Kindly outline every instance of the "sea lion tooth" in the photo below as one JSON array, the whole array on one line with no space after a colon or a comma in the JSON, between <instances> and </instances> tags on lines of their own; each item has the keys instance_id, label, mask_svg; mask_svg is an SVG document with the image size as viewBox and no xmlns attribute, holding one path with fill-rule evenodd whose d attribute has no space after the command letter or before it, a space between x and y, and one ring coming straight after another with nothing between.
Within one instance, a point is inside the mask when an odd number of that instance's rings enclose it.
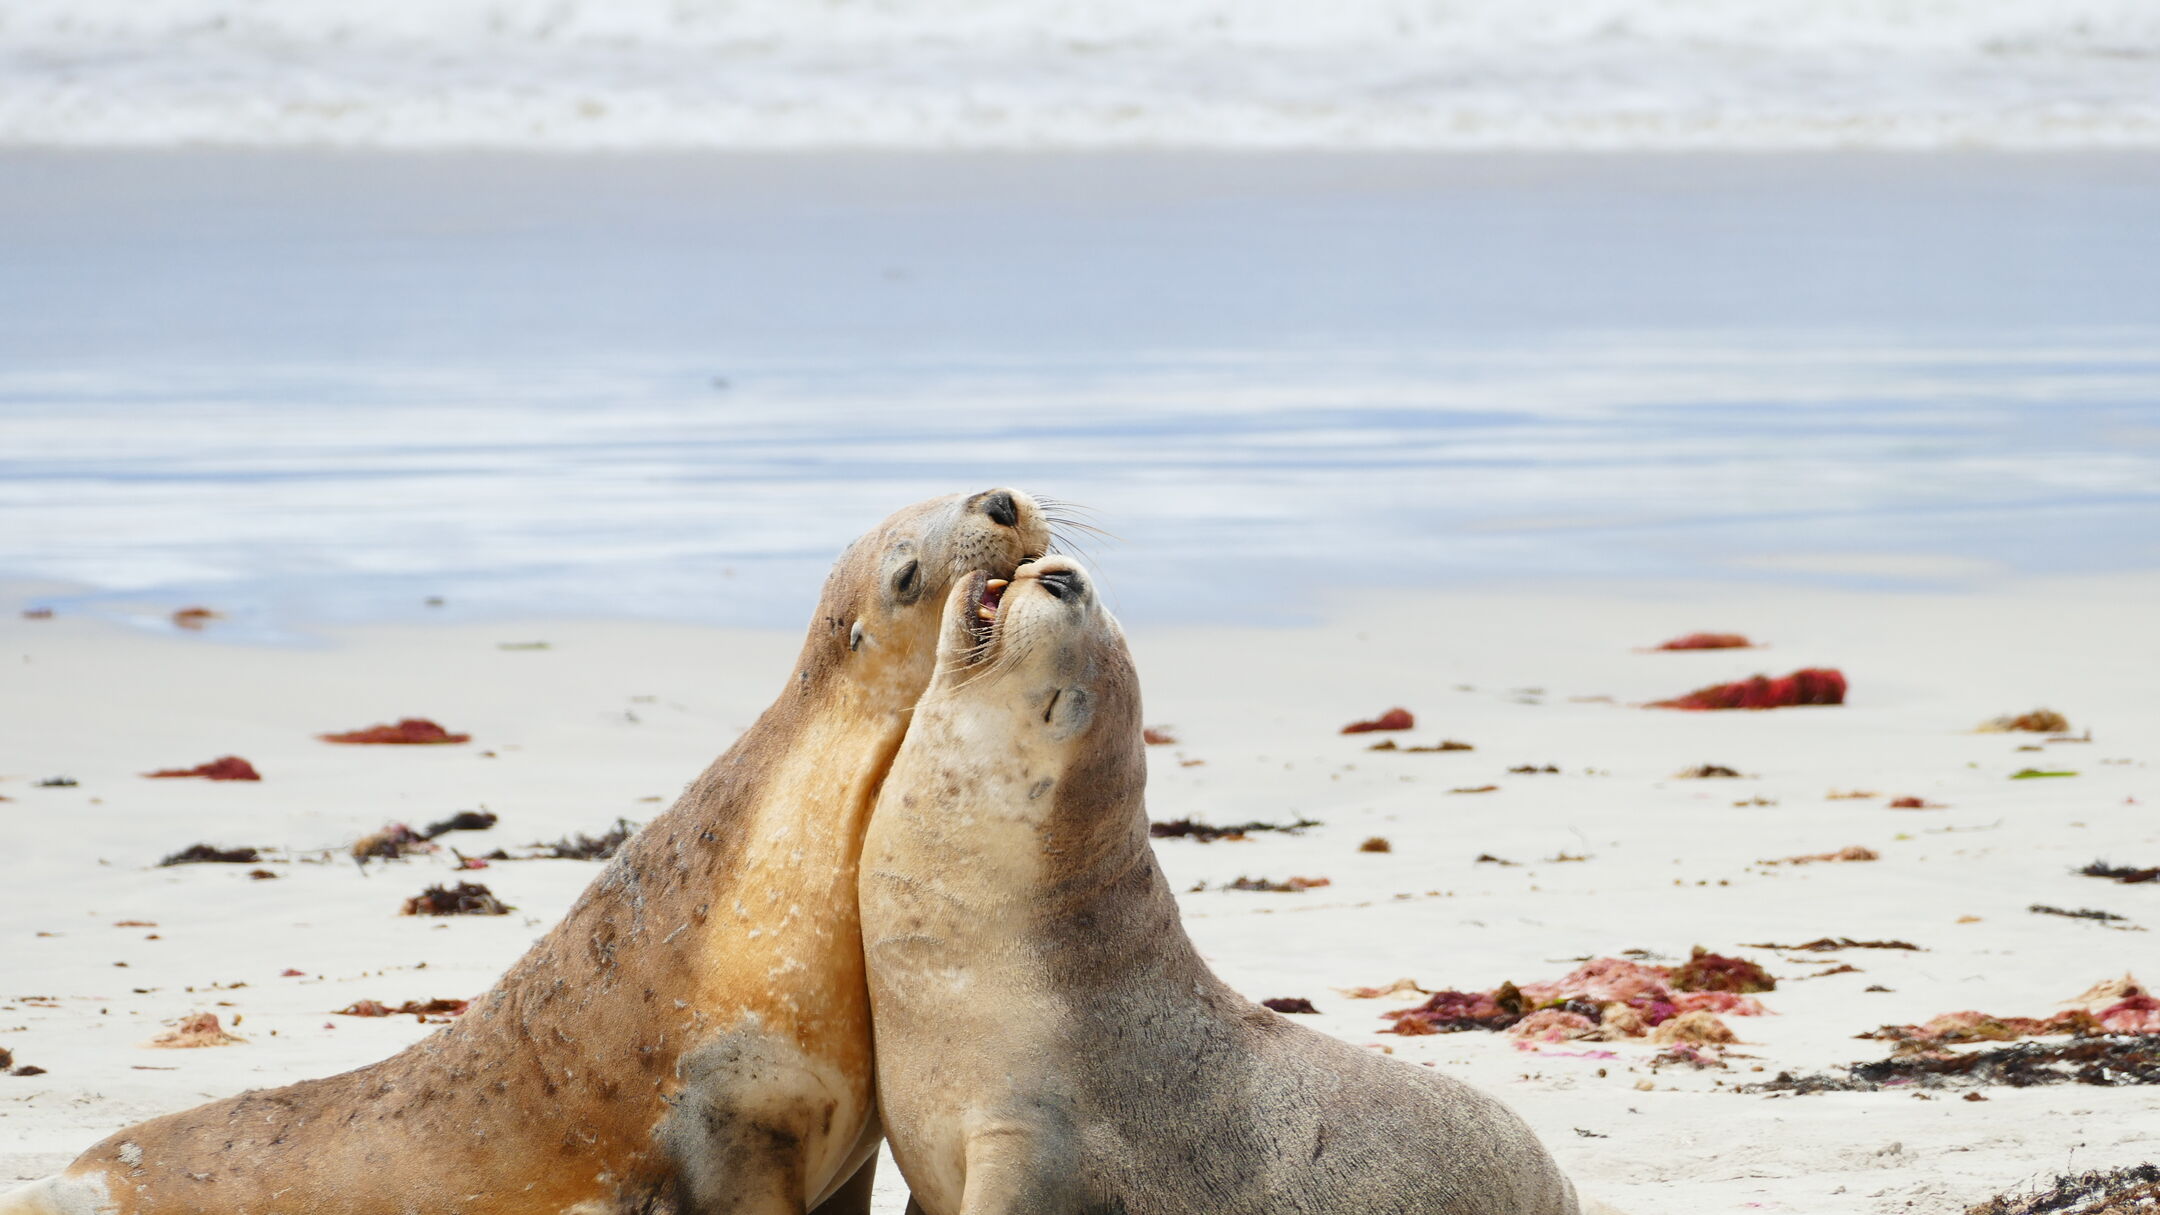
<instances>
[{"instance_id":1,"label":"sea lion tooth","mask_svg":"<svg viewBox=\"0 0 2160 1215\"><path fill-rule=\"evenodd\" d=\"M628 840L563 919L460 1018L393 1058L341 1075L241 1095L132 1126L92 1148L60 1175L0 1200L0 1215L126 1215L202 1208L195 1174L216 1172L217 1209L382 1215L445 1210L447 1177L464 1215L555 1215L567 1211L867 1212L877 1135L867 992L863 985L854 881L863 827L879 784L938 661L946 593L987 574L1005 576L1050 544L1049 524L1033 498L1014 489L939 497L901 511L848 547L833 567L784 695L662 815ZM481 1100L471 1077L495 1077Z\"/></svg>"},{"instance_id":2,"label":"sea lion tooth","mask_svg":"<svg viewBox=\"0 0 2160 1215\"><path fill-rule=\"evenodd\" d=\"M1161 1215L1363 1215L1375 1211L1475 1212L1479 1215L1577 1215L1574 1189L1527 1125L1498 1101L1449 1077L1372 1054L1259 1009L1215 977L1179 925L1177 904L1149 846L1139 686L1122 633L1079 564L1055 555L1024 566L1003 595L1000 628L980 645L969 644L970 585L950 593L938 674L918 703L869 821L858 880L882 1119L895 1158L922 1213L1139 1210ZM985 666L964 664L1018 636L1026 643Z\"/></svg>"}]
</instances>

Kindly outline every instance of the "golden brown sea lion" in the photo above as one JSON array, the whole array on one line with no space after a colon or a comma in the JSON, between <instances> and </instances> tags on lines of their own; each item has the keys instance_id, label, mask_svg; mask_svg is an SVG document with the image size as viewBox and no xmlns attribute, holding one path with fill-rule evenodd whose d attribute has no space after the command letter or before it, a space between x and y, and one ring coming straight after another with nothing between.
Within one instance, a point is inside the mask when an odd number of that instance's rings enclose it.
<instances>
[{"instance_id":1,"label":"golden brown sea lion","mask_svg":"<svg viewBox=\"0 0 2160 1215\"><path fill-rule=\"evenodd\" d=\"M865 837L860 885L882 1117L893 1153L921 1211L948 1215L1575 1215L1575 1191L1529 1128L1501 1103L1458 1081L1360 1050L1253 1005L1216 978L1197 954L1149 845L1139 687L1122 634L1078 565L1055 556L1023 567L1002 594L979 574L962 580L948 597L938 669L888 775Z\"/></svg>"},{"instance_id":2,"label":"golden brown sea lion","mask_svg":"<svg viewBox=\"0 0 2160 1215\"><path fill-rule=\"evenodd\" d=\"M340 1075L235 1097L130 1127L92 1148L62 1174L0 1199L3 1215L206 1213L320 1215L791 1214L867 1210L876 1142L870 1031L854 892L861 833L878 788L932 669L945 591L973 570L1004 576L1051 542L1043 512L1026 494L1003 490L935 499L900 512L850 547L834 567L796 668L780 698L669 810L636 834L553 930L457 1022L384 1062Z\"/></svg>"}]
</instances>

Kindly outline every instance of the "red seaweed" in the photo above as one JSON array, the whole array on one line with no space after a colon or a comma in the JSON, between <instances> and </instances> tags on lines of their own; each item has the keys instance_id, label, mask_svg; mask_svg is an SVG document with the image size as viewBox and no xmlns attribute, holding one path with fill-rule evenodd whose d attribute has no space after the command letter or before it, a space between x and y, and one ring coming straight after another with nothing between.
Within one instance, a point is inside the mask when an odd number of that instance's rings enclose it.
<instances>
[{"instance_id":1,"label":"red seaweed","mask_svg":"<svg viewBox=\"0 0 2160 1215\"><path fill-rule=\"evenodd\" d=\"M1490 991L1440 990L1420 1005L1380 1014L1394 1023L1390 1033L1414 1035L1482 1030L1508 1030L1556 1041L1566 1037L1637 1038L1682 1015L1696 1014L1688 1024L1692 1033L1717 1033L1713 1014L1760 1015L1768 1010L1738 989L1768 991L1775 982L1751 963L1708 953L1698 946L1689 964L1665 969L1613 957L1593 958L1558 980L1521 985L1505 982Z\"/></svg>"},{"instance_id":2,"label":"red seaweed","mask_svg":"<svg viewBox=\"0 0 2160 1215\"><path fill-rule=\"evenodd\" d=\"M362 1017L382 1017L409 1014L425 1020L431 1017L449 1017L463 1014L470 1006L470 1000L437 998L425 1001L409 1000L398 1006L388 1006L378 1001L367 999L359 1000L345 1008L337 1010L335 1015Z\"/></svg>"},{"instance_id":3,"label":"red seaweed","mask_svg":"<svg viewBox=\"0 0 2160 1215\"><path fill-rule=\"evenodd\" d=\"M1398 731L1414 729L1415 721L1413 714L1405 708L1397 707L1388 710L1376 718L1351 723L1340 730L1342 734L1355 734L1379 731Z\"/></svg>"},{"instance_id":4,"label":"red seaweed","mask_svg":"<svg viewBox=\"0 0 2160 1215\"><path fill-rule=\"evenodd\" d=\"M324 741L344 744L415 745L455 744L469 742L471 735L462 733L451 733L433 721L419 718L405 718L393 725L377 725L358 730L317 735Z\"/></svg>"},{"instance_id":5,"label":"red seaweed","mask_svg":"<svg viewBox=\"0 0 2160 1215\"><path fill-rule=\"evenodd\" d=\"M1764 709L1805 705L1838 705L1843 703L1847 692L1847 680L1839 670L1827 668L1806 668L1776 679L1761 675L1745 680L1701 688L1677 698L1654 702L1649 706L1695 711L1741 709Z\"/></svg>"},{"instance_id":6,"label":"red seaweed","mask_svg":"<svg viewBox=\"0 0 2160 1215\"><path fill-rule=\"evenodd\" d=\"M1754 648L1753 644L1745 635L1729 633L1711 633L1699 632L1666 641L1654 648L1659 651L1679 651Z\"/></svg>"},{"instance_id":7,"label":"red seaweed","mask_svg":"<svg viewBox=\"0 0 2160 1215\"><path fill-rule=\"evenodd\" d=\"M188 769L164 769L145 774L146 777L160 779L173 778L200 777L215 781L259 781L263 778L246 759L228 755Z\"/></svg>"}]
</instances>

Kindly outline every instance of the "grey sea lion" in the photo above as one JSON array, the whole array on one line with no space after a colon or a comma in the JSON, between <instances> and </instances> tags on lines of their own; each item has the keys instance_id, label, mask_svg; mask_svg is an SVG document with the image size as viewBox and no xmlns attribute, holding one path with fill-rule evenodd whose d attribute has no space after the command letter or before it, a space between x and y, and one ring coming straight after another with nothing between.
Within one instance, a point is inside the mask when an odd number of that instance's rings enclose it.
<instances>
[{"instance_id":1,"label":"grey sea lion","mask_svg":"<svg viewBox=\"0 0 2160 1215\"><path fill-rule=\"evenodd\" d=\"M854 543L834 566L798 660L780 697L669 809L634 836L555 927L458 1021L388 1060L344 1074L235 1097L128 1127L90 1149L62 1174L0 1198L0 1215L203 1213L575 1215L792 1215L867 1211L876 1143L870 1030L855 895L861 834L878 788L932 671L945 591L971 571L1005 575L1051 543L1045 513L1028 495L1005 489L934 499L899 512Z\"/></svg>"},{"instance_id":2,"label":"grey sea lion","mask_svg":"<svg viewBox=\"0 0 2160 1215\"><path fill-rule=\"evenodd\" d=\"M860 885L882 1117L892 1151L921 1211L938 1215L1566 1215L1580 1210L1574 1190L1527 1124L1495 1099L1453 1079L1360 1050L1256 1006L1217 980L1197 954L1148 842L1139 684L1121 631L1076 563L1053 556L1022 567L1008 587L978 575L961 580L947 599L938 668L879 796L865 840Z\"/></svg>"}]
</instances>

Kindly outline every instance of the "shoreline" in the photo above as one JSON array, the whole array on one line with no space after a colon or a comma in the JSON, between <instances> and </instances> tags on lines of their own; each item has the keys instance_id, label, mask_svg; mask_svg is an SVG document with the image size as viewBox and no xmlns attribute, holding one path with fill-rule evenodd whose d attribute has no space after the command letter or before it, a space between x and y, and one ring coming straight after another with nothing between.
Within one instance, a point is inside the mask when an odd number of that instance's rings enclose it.
<instances>
[{"instance_id":1,"label":"shoreline","mask_svg":"<svg viewBox=\"0 0 2160 1215\"><path fill-rule=\"evenodd\" d=\"M1952 1208L2057 1172L2144 1159L2137 1127L2151 1090L2078 1086L1984 1090L1985 1102L1887 1092L1772 1098L1720 1090L1885 1055L1853 1034L1963 1009L2037 1017L2150 954L2151 935L2027 912L2030 903L2111 909L2139 928L2160 927L2160 890L2076 876L2083 863L2160 864L2156 640L2142 619L2160 574L2036 580L1955 595L1641 582L1632 596L1586 586L1340 594L1327 621L1308 627L1144 627L1131 631L1149 714L1178 741L1149 749L1151 818L1322 823L1299 834L1155 842L1196 943L1225 979L1252 998L1307 997L1321 1010L1305 1024L1470 1079L1524 1113L1587 1194L1629 1210L1708 1215L1746 1205L1816 1214ZM315 649L189 644L78 618L0 618L0 655L18 675L0 686L0 820L11 825L0 885L23 893L0 911L0 1044L46 1074L1 1079L0 1181L41 1174L124 1123L225 1093L359 1066L429 1031L413 1019L334 1016L350 1003L476 996L598 872L588 861L520 861L454 877L448 852L358 870L336 850L391 820L419 824L485 805L497 827L443 839L469 855L648 818L728 744L784 682L798 634L626 621L469 622L340 630ZM1496 1033L1384 1036L1379 1012L1410 1001L1345 999L1335 989L1413 977L1430 990L1558 978L1581 958L1640 948L1676 960L1696 945L1758 961L1781 980L1719 1070L1651 1069L1645 1042L1529 1044ZM1815 665L1839 666L1853 683L1846 706L1700 715L1632 707L1722 679ZM312 735L415 714L475 736L463 747L333 748ZM395 914L423 885L461 879L486 882L515 913L428 923ZM193 1011L217 1011L246 1045L150 1052L139 1045ZM285 848L254 881L243 864L154 868L157 857L195 842ZM1981 720L2047 705L2092 743L1971 732ZM260 784L140 779L139 773L229 753L257 765ZM1700 628L1748 632L1768 649L1657 654L1640 649ZM1921 950L1806 954L1747 946L1827 937L1905 938ZM1339 726L1400 704L1417 714L1410 733L1340 736ZM1291 895L1218 889L1236 877L1327 876L1330 885ZM1762 864L1854 845L1880 854L1870 863ZM1370 744L1470 741L1459 754L1373 753ZM2032 763L2079 771L2052 782L2006 779ZM1698 764L1731 766L1734 779L1677 779ZM899 1179L886 1170L877 1210L898 1211ZM1898 794L1947 808L1893 811Z\"/></svg>"}]
</instances>

